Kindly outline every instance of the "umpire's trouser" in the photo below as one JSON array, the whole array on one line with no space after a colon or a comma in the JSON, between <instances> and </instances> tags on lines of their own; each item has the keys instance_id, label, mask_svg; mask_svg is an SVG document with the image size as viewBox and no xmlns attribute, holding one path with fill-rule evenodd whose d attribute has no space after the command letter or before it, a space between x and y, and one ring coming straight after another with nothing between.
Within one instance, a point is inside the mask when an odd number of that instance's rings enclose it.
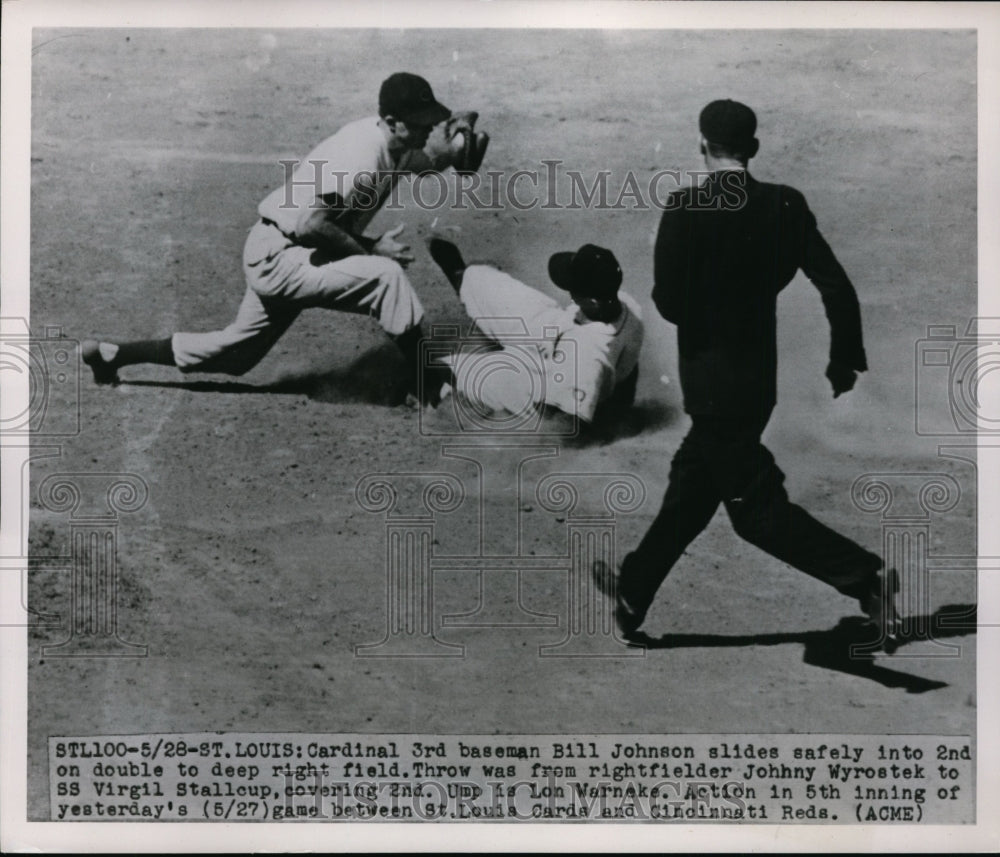
<instances>
[{"instance_id":1,"label":"umpire's trouser","mask_svg":"<svg viewBox=\"0 0 1000 857\"><path fill-rule=\"evenodd\" d=\"M883 565L880 558L814 519L802 508L789 502L783 483L785 478L770 452L759 441L765 422L747 425L731 417L693 415L693 424L673 459L663 505L638 547L624 558L621 574L621 593L632 607L645 612L669 571L691 541L706 527L721 502L725 505L734 529L741 537L788 564L828 584L847 595L857 598L871 584L872 576Z\"/></svg>"}]
</instances>

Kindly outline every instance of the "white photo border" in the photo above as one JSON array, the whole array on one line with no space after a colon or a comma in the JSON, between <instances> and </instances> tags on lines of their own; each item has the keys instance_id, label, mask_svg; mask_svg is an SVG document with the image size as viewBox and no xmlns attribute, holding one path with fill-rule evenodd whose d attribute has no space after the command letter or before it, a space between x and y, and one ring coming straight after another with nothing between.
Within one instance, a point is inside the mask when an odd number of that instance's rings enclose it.
<instances>
[{"instance_id":1,"label":"white photo border","mask_svg":"<svg viewBox=\"0 0 1000 857\"><path fill-rule=\"evenodd\" d=\"M7 0L3 3L2 150L2 248L0 278L4 316L29 316L30 150L31 33L33 27L231 27L384 27L390 19L392 28L607 28L754 29L799 28L972 29L978 30L979 188L979 316L1000 316L1000 171L992 155L1000 142L1000 5L993 3L664 3L513 0L509 2L384 2L367 5L333 2L214 0L210 3L58 0ZM4 851L223 851L365 850L714 851L990 851L1000 846L1000 825L994 808L1000 805L1000 770L997 739L1000 582L994 574L979 576L977 796L979 823L968 826L672 826L667 830L655 825L423 825L221 824L67 824L26 821L27 638L23 628L8 627L21 602L5 588L0 595L2 623L0 738L0 845ZM1000 532L995 524L1000 502L1000 474L979 472L979 554L1000 557ZM21 505L19 468L10 449L3 450L2 508ZM5 384L0 396L8 413L28 399L26 385ZM8 532L11 515L6 514L1 535L5 545L22 544L26 534Z\"/></svg>"}]
</instances>

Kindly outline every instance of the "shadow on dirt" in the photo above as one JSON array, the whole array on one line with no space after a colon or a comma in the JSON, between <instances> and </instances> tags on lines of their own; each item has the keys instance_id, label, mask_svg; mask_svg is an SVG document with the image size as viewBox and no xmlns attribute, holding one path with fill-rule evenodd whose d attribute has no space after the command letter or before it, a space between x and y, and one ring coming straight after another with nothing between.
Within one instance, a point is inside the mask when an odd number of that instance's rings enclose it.
<instances>
[{"instance_id":1,"label":"shadow on dirt","mask_svg":"<svg viewBox=\"0 0 1000 857\"><path fill-rule=\"evenodd\" d=\"M392 407L403 403L409 385L405 362L394 345L388 343L366 352L346 367L284 375L270 383L256 384L225 380L186 380L174 381L122 380L121 386L172 388L205 393L238 394L278 394L304 396L316 401L331 403L365 403Z\"/></svg>"},{"instance_id":2,"label":"shadow on dirt","mask_svg":"<svg viewBox=\"0 0 1000 857\"><path fill-rule=\"evenodd\" d=\"M803 661L810 665L869 679L890 688L903 688L909 693L921 693L946 687L948 683L929 679L877 664L873 653L862 653L875 639L872 628L860 617L843 618L833 629L823 631L742 635L690 634L667 634L655 639L639 632L630 639L632 643L654 649L781 645L791 643L804 643ZM907 634L900 636L893 651L911 644L974 634L977 626L977 610L975 605L945 605L930 616L908 617L906 621ZM937 656L947 655L946 649L938 649Z\"/></svg>"},{"instance_id":3,"label":"shadow on dirt","mask_svg":"<svg viewBox=\"0 0 1000 857\"><path fill-rule=\"evenodd\" d=\"M677 422L682 412L676 407L662 400L643 399L637 402L622 413L609 415L581 431L567 441L567 445L578 447L602 446L621 439L631 438L650 432L654 432Z\"/></svg>"},{"instance_id":4,"label":"shadow on dirt","mask_svg":"<svg viewBox=\"0 0 1000 857\"><path fill-rule=\"evenodd\" d=\"M400 406L405 400L409 385L407 365L394 345L388 343L366 352L348 366L308 372L286 374L269 383L255 384L232 380L121 380L121 386L165 388L217 394L271 394L305 396L312 400L327 403L364 403L387 407ZM637 402L621 414L611 414L593 425L577 427L571 418L552 409L542 417L537 429L530 433L547 438L552 437L571 447L593 447L655 431L675 423L680 417L680 410L664 401L645 399ZM454 408L464 406L449 398L438 410L435 421L452 421L458 429ZM479 425L484 421L478 416L472 424Z\"/></svg>"}]
</instances>

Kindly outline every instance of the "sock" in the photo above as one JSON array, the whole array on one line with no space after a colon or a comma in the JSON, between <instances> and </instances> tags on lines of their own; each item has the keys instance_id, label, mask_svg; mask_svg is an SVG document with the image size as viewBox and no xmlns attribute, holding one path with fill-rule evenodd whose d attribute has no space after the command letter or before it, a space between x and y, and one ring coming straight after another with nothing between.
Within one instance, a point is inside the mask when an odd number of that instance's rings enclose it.
<instances>
[{"instance_id":1,"label":"sock","mask_svg":"<svg viewBox=\"0 0 1000 857\"><path fill-rule=\"evenodd\" d=\"M105 342L101 344L101 352L107 362L115 368L142 363L149 363L172 366L176 365L173 354L172 345L172 336L164 339L132 341L113 346L117 349L115 354L108 356L104 349Z\"/></svg>"}]
</instances>

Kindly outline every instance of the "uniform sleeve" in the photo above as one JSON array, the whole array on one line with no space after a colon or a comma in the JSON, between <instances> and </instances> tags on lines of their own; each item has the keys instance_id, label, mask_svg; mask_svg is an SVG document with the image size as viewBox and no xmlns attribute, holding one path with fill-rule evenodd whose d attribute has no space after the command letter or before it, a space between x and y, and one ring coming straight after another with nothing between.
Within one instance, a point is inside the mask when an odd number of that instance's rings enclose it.
<instances>
[{"instance_id":1,"label":"uniform sleeve","mask_svg":"<svg viewBox=\"0 0 1000 857\"><path fill-rule=\"evenodd\" d=\"M682 298L681 289L686 279L684 268L687 257L686 224L686 212L680 208L683 198L680 194L672 194L668 199L667 207L661 218L654 250L654 286L652 294L653 301L662 317L675 324L679 322Z\"/></svg>"},{"instance_id":2,"label":"uniform sleeve","mask_svg":"<svg viewBox=\"0 0 1000 857\"><path fill-rule=\"evenodd\" d=\"M447 168L447 164L437 168L425 151L421 150L408 150L402 155L397 164L397 168L400 172L407 173L423 174L430 172L440 171Z\"/></svg>"},{"instance_id":3,"label":"uniform sleeve","mask_svg":"<svg viewBox=\"0 0 1000 857\"><path fill-rule=\"evenodd\" d=\"M582 420L589 423L593 421L599 403L609 397L614 388L614 371L601 361L594 359L580 359L576 367L576 382L574 386L574 393L576 400L577 416Z\"/></svg>"},{"instance_id":4,"label":"uniform sleeve","mask_svg":"<svg viewBox=\"0 0 1000 857\"><path fill-rule=\"evenodd\" d=\"M594 347L586 325L574 325L573 329L560 336L552 355L543 356L546 368L546 380L545 401L588 423L593 421L599 402L610 394L614 384L614 370Z\"/></svg>"},{"instance_id":5,"label":"uniform sleeve","mask_svg":"<svg viewBox=\"0 0 1000 857\"><path fill-rule=\"evenodd\" d=\"M419 174L435 172L443 172L456 165L456 159L462 150L454 148L452 143L447 139L447 123L443 122L435 126L423 150L409 150L403 153L398 162L397 167L398 171Z\"/></svg>"},{"instance_id":6,"label":"uniform sleeve","mask_svg":"<svg viewBox=\"0 0 1000 857\"><path fill-rule=\"evenodd\" d=\"M525 320L531 335L540 338L544 337L546 330L554 332L557 338L575 329L575 314L570 307L562 307L554 304L532 314L531 318Z\"/></svg>"},{"instance_id":7,"label":"uniform sleeve","mask_svg":"<svg viewBox=\"0 0 1000 857\"><path fill-rule=\"evenodd\" d=\"M271 193L258 207L261 216L273 221L288 235L296 235L316 211L324 211L323 217L349 234L360 234L364 227L356 225L355 220L371 219L382 202L379 189L387 162L385 139L377 126L377 119L370 117L348 124L313 148L296 166L291 176L286 176L285 184Z\"/></svg>"},{"instance_id":8,"label":"uniform sleeve","mask_svg":"<svg viewBox=\"0 0 1000 857\"><path fill-rule=\"evenodd\" d=\"M828 244L819 231L813 214L805 205L801 269L820 292L831 330L830 360L858 371L864 371L868 368L863 342L860 307L856 292L846 273Z\"/></svg>"}]
</instances>

